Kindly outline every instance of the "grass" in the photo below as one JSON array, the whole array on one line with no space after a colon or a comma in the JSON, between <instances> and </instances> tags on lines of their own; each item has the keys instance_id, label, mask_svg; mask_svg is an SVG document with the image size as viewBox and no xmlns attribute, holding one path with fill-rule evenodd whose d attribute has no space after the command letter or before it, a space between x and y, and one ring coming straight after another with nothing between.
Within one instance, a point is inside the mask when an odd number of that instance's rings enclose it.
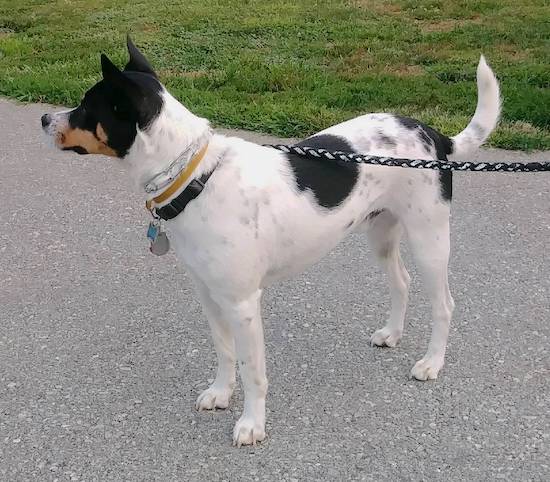
<instances>
[{"instance_id":1,"label":"grass","mask_svg":"<svg viewBox=\"0 0 550 482\"><path fill-rule=\"evenodd\" d=\"M492 146L519 149L550 149L550 44L548 39L550 8L543 0L394 0L333 1L259 0L136 0L0 0L0 94L23 100L75 105L100 75L99 54L104 51L121 66L126 61L125 34L130 31L167 86L187 107L218 125L250 129L282 136L301 137L364 112L391 111L419 118L451 136L467 125L476 104L475 70L480 53L484 53L500 79L504 101L503 120L489 141Z\"/></svg>"}]
</instances>

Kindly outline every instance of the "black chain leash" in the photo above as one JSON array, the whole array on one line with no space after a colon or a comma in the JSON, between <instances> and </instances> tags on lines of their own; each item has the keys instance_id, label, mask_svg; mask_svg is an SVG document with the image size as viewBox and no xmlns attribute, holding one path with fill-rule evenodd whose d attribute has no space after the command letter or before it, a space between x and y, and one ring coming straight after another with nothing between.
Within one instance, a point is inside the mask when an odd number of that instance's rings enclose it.
<instances>
[{"instance_id":1,"label":"black chain leash","mask_svg":"<svg viewBox=\"0 0 550 482\"><path fill-rule=\"evenodd\" d=\"M287 153L296 154L304 157L318 159L327 159L333 161L339 161L398 167L447 170L487 172L536 172L545 171L550 172L550 162L536 162L522 163L518 162L508 163L498 163L462 161L420 160L407 159L377 156L338 151L329 151L322 149L303 146L273 145L268 144L264 145Z\"/></svg>"}]
</instances>

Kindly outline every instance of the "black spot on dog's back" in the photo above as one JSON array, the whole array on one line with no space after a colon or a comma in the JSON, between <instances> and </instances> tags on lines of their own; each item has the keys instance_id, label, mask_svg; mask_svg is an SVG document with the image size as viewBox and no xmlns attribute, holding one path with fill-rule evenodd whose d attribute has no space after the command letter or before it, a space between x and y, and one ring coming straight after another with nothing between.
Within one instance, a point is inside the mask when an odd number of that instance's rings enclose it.
<instances>
[{"instance_id":1,"label":"black spot on dog's back","mask_svg":"<svg viewBox=\"0 0 550 482\"><path fill-rule=\"evenodd\" d=\"M384 148L394 148L398 145L395 139L391 137L386 135L380 130L379 129L377 138L379 147Z\"/></svg>"},{"instance_id":2,"label":"black spot on dog's back","mask_svg":"<svg viewBox=\"0 0 550 482\"><path fill-rule=\"evenodd\" d=\"M410 130L416 131L418 138L422 143L428 153L432 153L432 149L435 150L436 157L440 160L448 160L447 156L453 152L453 144L451 139L423 123L414 119L398 116L394 117L401 125ZM447 171L439 170L439 178L442 198L447 201L452 200L452 171Z\"/></svg>"},{"instance_id":3,"label":"black spot on dog's back","mask_svg":"<svg viewBox=\"0 0 550 482\"><path fill-rule=\"evenodd\" d=\"M447 160L447 155L451 154L453 147L451 139L425 124L417 120L399 116L395 116L396 120L407 129L412 130L416 130L419 140L427 147L434 148L438 159L443 160Z\"/></svg>"},{"instance_id":4,"label":"black spot on dog's back","mask_svg":"<svg viewBox=\"0 0 550 482\"><path fill-rule=\"evenodd\" d=\"M311 190L320 206L330 209L339 206L352 191L357 182L359 168L357 164L348 162L341 162L319 159L312 159L289 153L287 157L292 168L298 189L302 191ZM326 134L322 134L303 140L294 146L305 146L324 149L332 151L354 152L352 146L342 137Z\"/></svg>"},{"instance_id":5,"label":"black spot on dog's back","mask_svg":"<svg viewBox=\"0 0 550 482\"><path fill-rule=\"evenodd\" d=\"M323 149L331 151L355 152L350 143L344 138L340 136L333 135L327 134L322 134L318 135L315 135L306 139L295 144L295 146L304 146Z\"/></svg>"}]
</instances>

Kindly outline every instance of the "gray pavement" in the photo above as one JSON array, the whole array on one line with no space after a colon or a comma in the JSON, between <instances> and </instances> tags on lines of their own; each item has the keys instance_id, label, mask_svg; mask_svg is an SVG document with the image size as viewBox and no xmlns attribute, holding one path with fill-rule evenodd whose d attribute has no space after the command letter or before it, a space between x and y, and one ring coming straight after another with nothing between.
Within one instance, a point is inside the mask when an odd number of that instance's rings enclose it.
<instances>
[{"instance_id":1,"label":"gray pavement","mask_svg":"<svg viewBox=\"0 0 550 482\"><path fill-rule=\"evenodd\" d=\"M200 414L192 408L197 395L214 375L215 359L208 328L185 271L178 267L173 253L159 259L149 253L144 231L148 220L141 195L135 192L116 161L59 152L48 147L39 129L39 117L49 106L15 104L0 98L0 156L2 205L0 211L0 480L180 481L425 480L550 480L550 254L550 174L456 174L452 222L451 286L457 305L451 331L447 362L437 381L421 383L408 379L409 369L426 349L430 313L409 255L405 255L413 280L407 328L401 345L395 349L371 349L368 336L384 323L389 298L384 278L372 261L363 236L353 235L303 276L267 290L264 310L270 390L267 406L268 441L254 448L232 448L231 431L243 405L240 388L229 411ZM485 149L477 157L487 159L550 159L550 153L529 154Z\"/></svg>"}]
</instances>

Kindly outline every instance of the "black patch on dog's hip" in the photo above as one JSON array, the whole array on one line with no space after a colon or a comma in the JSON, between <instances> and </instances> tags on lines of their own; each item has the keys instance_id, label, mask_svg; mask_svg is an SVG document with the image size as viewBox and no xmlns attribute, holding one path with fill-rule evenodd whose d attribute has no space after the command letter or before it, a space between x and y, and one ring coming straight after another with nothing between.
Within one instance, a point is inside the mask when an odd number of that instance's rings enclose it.
<instances>
[{"instance_id":1,"label":"black patch on dog's hip","mask_svg":"<svg viewBox=\"0 0 550 482\"><path fill-rule=\"evenodd\" d=\"M406 128L410 130L416 130L419 139L425 147L427 152L432 152L434 148L437 159L447 161L447 156L453 152L453 144L451 139L423 123L414 119L399 116L395 116L395 119ZM452 171L445 171L439 170L439 179L442 198L447 201L451 201L452 197Z\"/></svg>"},{"instance_id":2,"label":"black patch on dog's hip","mask_svg":"<svg viewBox=\"0 0 550 482\"><path fill-rule=\"evenodd\" d=\"M356 184L358 179L359 168L357 164L349 162L335 161L323 159L312 159L293 154L286 154L294 173L297 186L300 191L311 190L320 206L330 209L336 207L342 203L351 192ZM303 140L294 146L305 146L325 149L331 151L355 152L351 145L342 137L326 134L322 134Z\"/></svg>"},{"instance_id":3,"label":"black patch on dog's hip","mask_svg":"<svg viewBox=\"0 0 550 482\"><path fill-rule=\"evenodd\" d=\"M439 179L441 191L442 198L447 201L452 201L452 174L453 174L451 170L439 170Z\"/></svg>"}]
</instances>

